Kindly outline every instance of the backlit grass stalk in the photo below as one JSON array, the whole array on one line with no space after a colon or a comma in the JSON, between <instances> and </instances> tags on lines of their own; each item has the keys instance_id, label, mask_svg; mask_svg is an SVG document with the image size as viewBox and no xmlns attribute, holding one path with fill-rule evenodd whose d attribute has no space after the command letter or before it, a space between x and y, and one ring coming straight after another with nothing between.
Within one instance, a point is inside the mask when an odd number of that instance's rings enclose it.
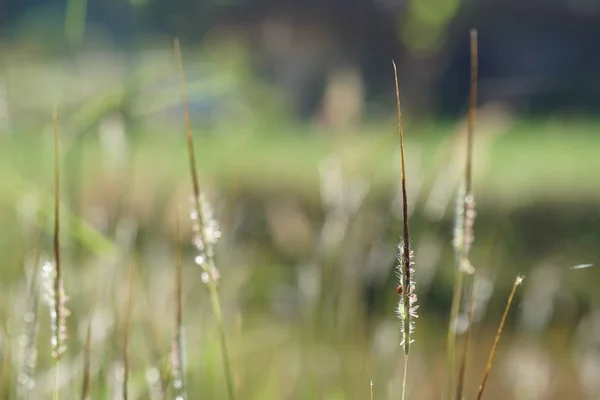
<instances>
[{"instance_id":1,"label":"backlit grass stalk","mask_svg":"<svg viewBox=\"0 0 600 400\"><path fill-rule=\"evenodd\" d=\"M127 296L125 308L124 333L123 341L123 369L122 392L122 396L123 400L128 400L128 385L130 365L129 352L129 348L131 324L131 317L133 290L133 278L135 265L135 261L132 260L130 265L127 292Z\"/></svg>"},{"instance_id":2,"label":"backlit grass stalk","mask_svg":"<svg viewBox=\"0 0 600 400\"><path fill-rule=\"evenodd\" d=\"M408 219L407 193L406 186L406 171L401 112L398 78L396 64L393 63L394 70L398 125L400 145L401 161L401 181L403 205L403 235L402 240L398 247L399 251L398 257L399 263L397 274L399 279L398 291L400 298L397 309L397 314L401 322L401 331L402 339L401 346L403 347L405 358L405 363L402 390L402 399L405 399L408 361L408 357L410 346L413 341L411 337L414 331L414 321L417 317L417 299L415 291L415 284L413 276L414 271L413 267L414 261L413 253L410 247L410 239Z\"/></svg>"},{"instance_id":3,"label":"backlit grass stalk","mask_svg":"<svg viewBox=\"0 0 600 400\"><path fill-rule=\"evenodd\" d=\"M38 289L39 279L39 270L41 262L41 248L42 244L43 230L39 229L38 238L36 248L28 290L28 296L29 306L27 312L23 318L25 327L24 332L20 339L21 349L20 364L17 380L17 399L29 399L32 390L35 385L34 377L37 364L37 343L39 318L38 314L39 310L39 293ZM41 226L45 220L40 212L39 222Z\"/></svg>"},{"instance_id":4,"label":"backlit grass stalk","mask_svg":"<svg viewBox=\"0 0 600 400\"><path fill-rule=\"evenodd\" d=\"M90 382L91 352L91 345L92 323L92 319L89 320L87 329L86 334L86 341L85 341L83 357L84 357L83 372L82 383L81 396L81 400L90 400Z\"/></svg>"},{"instance_id":5,"label":"backlit grass stalk","mask_svg":"<svg viewBox=\"0 0 600 400\"><path fill-rule=\"evenodd\" d=\"M181 244L181 238L179 212L177 212L176 221L176 247L175 280L175 336L172 343L171 362L171 368L170 368L172 384L175 399L179 400L183 400L187 399L185 384L184 340L183 333L183 318L182 295L182 267Z\"/></svg>"},{"instance_id":6,"label":"backlit grass stalk","mask_svg":"<svg viewBox=\"0 0 600 400\"><path fill-rule=\"evenodd\" d=\"M462 396L464 389L467 361L471 334L476 301L475 298L477 281L475 278L472 284L469 302L469 309L468 314L467 329L465 333L458 376L455 400L462 400Z\"/></svg>"},{"instance_id":7,"label":"backlit grass stalk","mask_svg":"<svg viewBox=\"0 0 600 400\"><path fill-rule=\"evenodd\" d=\"M502 334L503 328L505 324L507 316L513 301L517 288L522 282L524 278L523 276L517 276L514 283L510 294L495 337L481 382L478 391L477 396L477 400L481 400L484 391L495 356L498 344Z\"/></svg>"},{"instance_id":8,"label":"backlit grass stalk","mask_svg":"<svg viewBox=\"0 0 600 400\"><path fill-rule=\"evenodd\" d=\"M466 150L466 160L464 181L458 192L454 226L453 248L454 247L456 263L455 278L447 339L448 396L452 393L454 375L456 334L456 321L458 316L463 288L463 274L475 272L469 260L469 251L474 239L473 228L476 213L472 185L473 142L475 126L475 118L477 102L478 56L477 30L473 29L470 33L470 51L471 67L470 88Z\"/></svg>"},{"instance_id":9,"label":"backlit grass stalk","mask_svg":"<svg viewBox=\"0 0 600 400\"><path fill-rule=\"evenodd\" d=\"M201 193L198 181L194 149L187 89L179 40L174 39L174 48L179 74L184 115L189 162L193 191L192 203L193 202L191 217L194 231L194 238L193 243L199 253L194 261L202 268L202 279L209 289L211 304L216 321L219 333L228 396L230 400L235 400L235 393L233 381L233 376L219 298L217 284L219 277L214 258L214 247L220 236L218 225L214 218L211 206Z\"/></svg>"},{"instance_id":10,"label":"backlit grass stalk","mask_svg":"<svg viewBox=\"0 0 600 400\"><path fill-rule=\"evenodd\" d=\"M9 394L11 389L10 386L10 362L11 358L10 349L10 343L8 339L4 341L2 349L2 365L0 375L0 394L6 399L10 398Z\"/></svg>"},{"instance_id":11,"label":"backlit grass stalk","mask_svg":"<svg viewBox=\"0 0 600 400\"><path fill-rule=\"evenodd\" d=\"M59 381L59 363L62 355L66 349L67 332L66 319L70 313L65 306L67 299L63 289L61 257L60 234L60 180L59 145L58 122L58 110L54 106L53 113L54 147L54 222L53 239L54 263L49 262L45 262L42 268L42 276L44 279L45 299L48 304L50 309L51 331L51 344L52 352L51 354L55 361L55 370L56 374L55 378L54 399L58 399Z\"/></svg>"}]
</instances>

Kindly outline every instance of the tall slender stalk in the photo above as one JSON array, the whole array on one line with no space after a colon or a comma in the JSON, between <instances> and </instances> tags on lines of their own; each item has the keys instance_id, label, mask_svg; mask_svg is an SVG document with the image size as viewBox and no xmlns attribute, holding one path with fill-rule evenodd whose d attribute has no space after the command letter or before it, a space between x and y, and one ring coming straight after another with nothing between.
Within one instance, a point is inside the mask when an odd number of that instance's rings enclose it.
<instances>
[{"instance_id":1,"label":"tall slender stalk","mask_svg":"<svg viewBox=\"0 0 600 400\"><path fill-rule=\"evenodd\" d=\"M55 360L55 378L54 399L59 399L59 366L61 357L66 349L66 342L67 334L66 319L69 313L65 306L67 298L64 293L62 279L61 251L60 238L60 173L59 150L58 113L56 105L53 109L54 155L54 226L53 239L54 265L47 263L44 268L49 281L47 287L47 300L51 309L51 326L52 336L51 340L52 350L52 356Z\"/></svg>"},{"instance_id":2,"label":"tall slender stalk","mask_svg":"<svg viewBox=\"0 0 600 400\"><path fill-rule=\"evenodd\" d=\"M88 400L90 397L90 378L91 356L91 344L92 324L92 320L90 319L87 329L86 334L86 339L84 347L84 355L83 372L82 383L81 396L81 400Z\"/></svg>"},{"instance_id":3,"label":"tall slender stalk","mask_svg":"<svg viewBox=\"0 0 600 400\"><path fill-rule=\"evenodd\" d=\"M468 322L467 329L465 334L458 377L457 382L457 386L455 400L462 400L462 396L464 389L464 384L466 372L467 358L473 322L473 318L475 307L475 299L477 280L474 278L471 288L469 303Z\"/></svg>"},{"instance_id":4,"label":"tall slender stalk","mask_svg":"<svg viewBox=\"0 0 600 400\"><path fill-rule=\"evenodd\" d=\"M179 216L179 210L178 208L176 219L176 249L175 278L174 287L175 285L175 336L172 343L171 366L172 385L175 398L179 400L183 400L187 399L185 384L185 373L183 333L183 317L182 294L182 266L181 243L180 221Z\"/></svg>"},{"instance_id":5,"label":"tall slender stalk","mask_svg":"<svg viewBox=\"0 0 600 400\"><path fill-rule=\"evenodd\" d=\"M232 369L230 363L229 353L217 285L218 273L214 258L214 244L220 236L216 223L212 218L210 206L205 199L201 196L197 173L188 97L180 44L178 39L174 39L174 48L179 74L184 115L190 172L193 190L193 206L192 219L194 223L196 236L194 243L201 254L195 259L203 270L203 280L207 285L209 289L211 304L219 333L228 396L230 400L235 400L235 394Z\"/></svg>"},{"instance_id":6,"label":"tall slender stalk","mask_svg":"<svg viewBox=\"0 0 600 400\"><path fill-rule=\"evenodd\" d=\"M502 334L503 328L505 324L507 316L513 301L517 288L522 282L524 278L523 276L518 276L515 280L510 294L508 298L507 303L498 328L489 356L486 366L478 391L477 396L477 400L481 400L489 375L495 356L498 344Z\"/></svg>"},{"instance_id":7,"label":"tall slender stalk","mask_svg":"<svg viewBox=\"0 0 600 400\"><path fill-rule=\"evenodd\" d=\"M456 211L453 244L455 252L456 266L452 300L447 338L447 346L448 396L451 396L453 385L455 361L456 329L456 320L458 316L462 294L464 274L474 272L469 260L470 247L473 241L473 227L475 216L475 208L472 185L473 146L477 100L478 56L478 50L477 31L473 28L470 33L470 88L466 150L466 160L464 181L457 197L457 206Z\"/></svg>"},{"instance_id":8,"label":"tall slender stalk","mask_svg":"<svg viewBox=\"0 0 600 400\"><path fill-rule=\"evenodd\" d=\"M401 182L403 206L403 235L402 240L399 246L399 252L398 259L400 264L397 272L400 282L397 290L400 296L397 313L401 321L402 345L405 357L405 364L402 389L402 399L404 399L406 394L406 382L409 350L412 340L411 336L414 331L414 319L417 318L417 299L415 291L415 283L413 277L414 268L413 253L410 247L410 239L408 219L407 191L406 186L406 170L401 111L397 68L395 62L393 62L395 82L395 88L397 104L397 113L399 137L400 141L401 165Z\"/></svg>"},{"instance_id":9,"label":"tall slender stalk","mask_svg":"<svg viewBox=\"0 0 600 400\"><path fill-rule=\"evenodd\" d=\"M58 112L57 107L54 107L53 112L54 149L54 223L53 246L55 262L55 270L54 289L56 300L54 303L54 313L58 321L60 321L61 309L60 305L61 289L60 284L62 277L60 243L60 181L59 148L58 119ZM55 347L56 352L55 357L58 361L60 354L58 350L60 338L60 329L58 329Z\"/></svg>"},{"instance_id":10,"label":"tall slender stalk","mask_svg":"<svg viewBox=\"0 0 600 400\"><path fill-rule=\"evenodd\" d=\"M0 394L3 395L3 398L9 399L10 397L10 361L11 356L10 351L10 341L6 340L2 349L2 364L0 374Z\"/></svg>"},{"instance_id":11,"label":"tall slender stalk","mask_svg":"<svg viewBox=\"0 0 600 400\"><path fill-rule=\"evenodd\" d=\"M39 229L37 236L36 247L28 289L27 300L28 298L28 309L23 317L25 327L24 332L19 341L21 345L22 352L20 356L20 363L17 382L17 399L29 399L33 388L35 384L34 376L37 365L37 342L39 323L39 293L38 289L39 283L39 271L41 263L42 254L43 229ZM38 219L38 226L44 226L46 218L42 212L39 212Z\"/></svg>"},{"instance_id":12,"label":"tall slender stalk","mask_svg":"<svg viewBox=\"0 0 600 400\"><path fill-rule=\"evenodd\" d=\"M123 348L123 371L122 394L123 400L128 400L128 385L130 365L129 352L130 333L131 325L132 296L134 275L135 261L131 261L129 272L127 294L125 309Z\"/></svg>"}]
</instances>

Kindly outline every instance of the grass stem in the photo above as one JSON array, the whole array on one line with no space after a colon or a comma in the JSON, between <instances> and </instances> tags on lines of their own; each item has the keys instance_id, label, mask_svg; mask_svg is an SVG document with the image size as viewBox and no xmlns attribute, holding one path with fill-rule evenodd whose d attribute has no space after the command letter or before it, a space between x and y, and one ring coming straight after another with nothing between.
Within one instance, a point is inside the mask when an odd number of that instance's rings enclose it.
<instances>
[{"instance_id":1,"label":"grass stem","mask_svg":"<svg viewBox=\"0 0 600 400\"><path fill-rule=\"evenodd\" d=\"M503 328L505 324L507 316L513 301L517 288L522 282L524 278L521 276L517 276L514 283L510 294L496 334L494 340L486 366L478 391L477 396L477 400L481 399L484 391L495 356L498 344L502 334Z\"/></svg>"},{"instance_id":2,"label":"grass stem","mask_svg":"<svg viewBox=\"0 0 600 400\"><path fill-rule=\"evenodd\" d=\"M125 313L123 347L123 377L122 394L123 400L128 400L128 385L130 364L129 353L130 332L131 326L131 317L133 290L134 271L135 265L135 261L131 261L129 272L126 303L125 308Z\"/></svg>"},{"instance_id":3,"label":"grass stem","mask_svg":"<svg viewBox=\"0 0 600 400\"><path fill-rule=\"evenodd\" d=\"M233 381L233 375L230 363L229 353L216 281L213 277L213 273L216 269L212 250L212 246L207 246L207 241L205 235L205 224L203 211L201 205L201 199L196 166L188 96L185 75L183 65L181 48L179 40L175 38L174 43L175 58L177 63L180 81L182 99L184 110L184 117L190 172L193 190L195 212L198 219L200 229L198 233L206 251L206 262L201 264L204 271L209 277L206 282L209 288L211 304L218 328L221 345L222 355L228 396L230 400L235 400L235 393Z\"/></svg>"},{"instance_id":4,"label":"grass stem","mask_svg":"<svg viewBox=\"0 0 600 400\"><path fill-rule=\"evenodd\" d=\"M405 400L406 394L407 380L408 360L408 355L405 355L404 362L404 371L403 375L402 392L401 399L404 400Z\"/></svg>"},{"instance_id":5,"label":"grass stem","mask_svg":"<svg viewBox=\"0 0 600 400\"><path fill-rule=\"evenodd\" d=\"M458 377L457 382L457 386L455 400L462 400L462 396L464 389L466 371L467 359L469 347L471 333L473 322L473 318L475 307L475 297L477 280L475 278L472 284L469 302L470 302L468 314L467 329L465 333Z\"/></svg>"},{"instance_id":6,"label":"grass stem","mask_svg":"<svg viewBox=\"0 0 600 400\"><path fill-rule=\"evenodd\" d=\"M459 312L462 295L464 274L472 268L469 259L470 246L473 240L473 226L475 214L472 187L473 146L477 103L478 57L478 37L476 29L472 29L470 33L470 87L465 165L464 192L459 191L457 213L455 217L455 228L453 244L455 248L456 260L456 268L454 285L447 337L447 371L448 375L447 392L449 398L453 390L454 383L456 355L456 323Z\"/></svg>"},{"instance_id":7,"label":"grass stem","mask_svg":"<svg viewBox=\"0 0 600 400\"><path fill-rule=\"evenodd\" d=\"M92 319L90 319L87 329L86 334L86 339L84 347L84 356L82 384L81 395L81 400L85 400L89 399L90 395L90 378L91 356L91 343L92 323Z\"/></svg>"}]
</instances>

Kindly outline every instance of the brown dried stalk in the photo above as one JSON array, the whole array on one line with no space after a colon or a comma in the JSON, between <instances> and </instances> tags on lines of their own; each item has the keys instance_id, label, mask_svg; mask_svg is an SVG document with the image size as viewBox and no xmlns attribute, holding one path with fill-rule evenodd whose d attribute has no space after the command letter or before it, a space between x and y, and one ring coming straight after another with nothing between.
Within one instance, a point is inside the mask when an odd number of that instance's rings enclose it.
<instances>
[{"instance_id":1,"label":"brown dried stalk","mask_svg":"<svg viewBox=\"0 0 600 400\"><path fill-rule=\"evenodd\" d=\"M172 384L175 398L183 400L187 399L185 384L185 377L184 375L185 367L183 359L184 355L183 350L183 317L182 294L182 273L181 236L179 214L179 210L177 210L176 223L176 252L175 275L175 336L172 344L171 365L170 369L172 380Z\"/></svg>"},{"instance_id":2,"label":"brown dried stalk","mask_svg":"<svg viewBox=\"0 0 600 400\"><path fill-rule=\"evenodd\" d=\"M54 399L58 400L59 396L59 363L62 355L66 349L67 330L66 319L69 313L65 306L67 298L63 290L61 257L60 234L60 173L59 150L58 115L58 110L56 106L53 109L54 153L54 233L53 237L54 265L48 262L43 267L44 274L46 275L47 281L46 285L47 299L51 309L51 336L52 356L55 360L55 376Z\"/></svg>"},{"instance_id":3,"label":"brown dried stalk","mask_svg":"<svg viewBox=\"0 0 600 400\"><path fill-rule=\"evenodd\" d=\"M510 294L495 337L493 345L491 349L487 364L484 373L478 392L477 396L477 400L481 400L485 387L494 359L499 341L501 337L503 328L505 324L507 316L513 301L517 288L522 282L524 278L523 276L517 276L513 285L512 290Z\"/></svg>"},{"instance_id":4,"label":"brown dried stalk","mask_svg":"<svg viewBox=\"0 0 600 400\"><path fill-rule=\"evenodd\" d=\"M135 261L131 261L129 272L127 295L125 310L124 332L123 355L123 379L122 394L123 400L128 400L128 384L130 364L129 355L129 343L130 335L131 315L132 303L133 281Z\"/></svg>"},{"instance_id":5,"label":"brown dried stalk","mask_svg":"<svg viewBox=\"0 0 600 400\"><path fill-rule=\"evenodd\" d=\"M83 376L82 381L81 400L88 400L90 397L90 383L91 351L91 345L92 323L92 319L90 319L87 329L86 335L86 339L84 347L84 355Z\"/></svg>"},{"instance_id":6,"label":"brown dried stalk","mask_svg":"<svg viewBox=\"0 0 600 400\"><path fill-rule=\"evenodd\" d=\"M471 64L469 109L468 114L467 147L464 184L459 192L457 200L457 212L455 216L455 222L453 243L457 267L455 273L455 278L447 339L448 396L452 391L455 361L456 321L459 311L463 287L463 274L474 272L468 257L470 248L473 241L473 229L475 214L475 208L472 187L473 146L477 100L478 56L478 48L477 31L473 28L470 33L470 54Z\"/></svg>"},{"instance_id":7,"label":"brown dried stalk","mask_svg":"<svg viewBox=\"0 0 600 400\"><path fill-rule=\"evenodd\" d=\"M393 62L397 105L397 113L400 144L401 160L401 182L403 205L403 237L399 249L398 259L400 263L399 268L398 275L400 282L397 290L400 296L397 313L401 321L402 344L405 356L405 360L402 393L402 399L405 399L408 359L410 345L412 341L411 336L414 331L414 319L417 318L417 299L415 291L415 283L413 277L414 268L413 253L410 247L410 239L408 219L407 193L406 184L406 171L405 159L399 89L397 69L395 62Z\"/></svg>"},{"instance_id":8,"label":"brown dried stalk","mask_svg":"<svg viewBox=\"0 0 600 400\"><path fill-rule=\"evenodd\" d=\"M54 263L54 276L53 281L54 299L53 306L54 310L52 343L53 357L58 361L65 349L66 336L66 319L68 312L65 307L66 298L63 291L62 280L61 250L60 241L60 173L59 150L58 115L58 109L54 106L53 113L54 149L54 225L53 246L55 262Z\"/></svg>"},{"instance_id":9,"label":"brown dried stalk","mask_svg":"<svg viewBox=\"0 0 600 400\"><path fill-rule=\"evenodd\" d=\"M464 388L465 377L466 373L467 357L469 349L470 338L472 329L473 322L473 318L476 301L475 303L476 286L478 280L474 279L472 284L469 302L468 323L466 332L465 333L460 365L459 370L455 400L462 400L462 396Z\"/></svg>"},{"instance_id":10,"label":"brown dried stalk","mask_svg":"<svg viewBox=\"0 0 600 400\"><path fill-rule=\"evenodd\" d=\"M220 235L211 214L210 207L201 195L197 174L188 97L180 44L178 39L174 39L174 46L175 56L178 68L184 112L185 125L189 162L193 191L193 208L192 219L195 225L197 237L194 241L195 246L201 253L197 258L197 262L203 270L203 281L208 285L213 313L218 327L228 396L230 400L235 400L235 392L233 380L233 374L230 362L229 353L217 286L218 272L215 265L213 244Z\"/></svg>"}]
</instances>

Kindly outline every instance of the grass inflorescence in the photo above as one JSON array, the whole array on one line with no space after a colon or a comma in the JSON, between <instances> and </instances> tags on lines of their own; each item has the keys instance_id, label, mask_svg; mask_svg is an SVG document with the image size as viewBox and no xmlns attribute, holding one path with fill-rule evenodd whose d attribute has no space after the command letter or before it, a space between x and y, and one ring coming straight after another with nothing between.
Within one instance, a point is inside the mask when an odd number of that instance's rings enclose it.
<instances>
[{"instance_id":1,"label":"grass inflorescence","mask_svg":"<svg viewBox=\"0 0 600 400\"><path fill-rule=\"evenodd\" d=\"M452 245L454 249L456 268L447 339L448 397L452 394L454 382L456 334L456 326L463 289L463 282L465 274L474 274L474 269L469 258L469 254L474 238L473 229L475 217L475 202L472 187L473 147L475 128L475 117L477 105L478 45L477 32L474 28L470 34L471 73L466 148L464 179L458 191L456 204Z\"/></svg>"},{"instance_id":2,"label":"grass inflorescence","mask_svg":"<svg viewBox=\"0 0 600 400\"><path fill-rule=\"evenodd\" d=\"M185 128L188 152L189 165L193 191L192 202L192 211L190 215L194 232L193 243L198 252L195 261L202 269L202 280L209 288L211 304L219 333L228 396L230 400L235 400L235 394L233 374L230 362L229 352L217 286L219 275L215 262L214 247L221 234L211 206L200 189L197 173L188 97L180 44L179 40L175 39L174 43L175 57L177 62L179 74L182 99L184 110Z\"/></svg>"},{"instance_id":3,"label":"grass inflorescence","mask_svg":"<svg viewBox=\"0 0 600 400\"><path fill-rule=\"evenodd\" d=\"M398 261L399 259L398 276L400 283L397 290L400 297L397 310L397 314L401 321L401 330L402 340L401 345L403 348L405 359L404 376L403 380L402 397L404 399L406 392L406 382L409 351L415 327L414 320L418 317L417 313L418 305L416 304L417 298L415 291L414 272L414 255L410 245L410 235L409 231L406 180L406 169L402 123L402 117L400 103L400 97L397 68L393 62L397 105L397 114L400 145L401 161L401 178L402 202L403 233L402 240L399 246Z\"/></svg>"}]
</instances>

